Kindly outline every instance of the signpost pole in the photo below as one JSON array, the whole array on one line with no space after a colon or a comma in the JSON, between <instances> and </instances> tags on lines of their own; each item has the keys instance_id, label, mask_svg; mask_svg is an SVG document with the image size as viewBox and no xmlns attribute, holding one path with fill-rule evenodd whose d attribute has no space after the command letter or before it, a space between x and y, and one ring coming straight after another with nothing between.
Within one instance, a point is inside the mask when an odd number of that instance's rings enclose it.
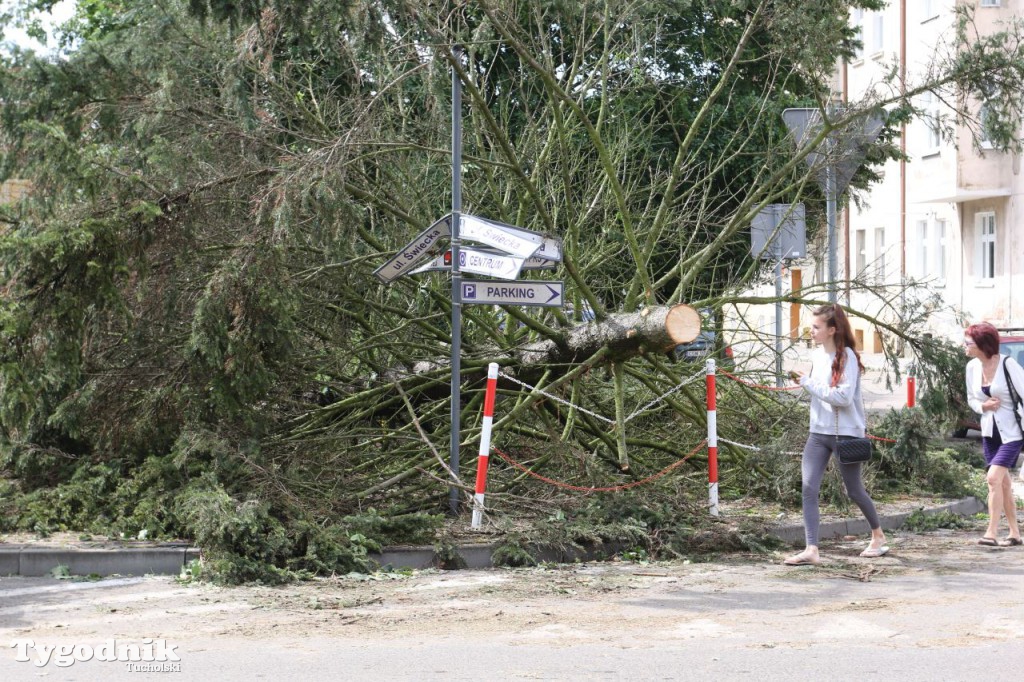
<instances>
[{"instance_id":1,"label":"signpost pole","mask_svg":"<svg viewBox=\"0 0 1024 682\"><path fill-rule=\"evenodd\" d=\"M829 286L828 297L831 304L837 302L837 280L838 276L837 259L837 240L836 235L837 205L835 169L832 162L830 153L826 165L826 199L828 270Z\"/></svg>"},{"instance_id":2,"label":"signpost pole","mask_svg":"<svg viewBox=\"0 0 1024 682\"><path fill-rule=\"evenodd\" d=\"M461 84L457 70L453 65L452 72L452 192L451 243L452 260L451 269L451 397L450 469L456 477L459 472L461 420L460 416L461 354L461 276L459 264L460 257L461 187L462 142L461 127ZM451 515L456 516L459 512L459 489L453 484L449 489L449 506ZM455 47L452 52L456 61L461 58L461 48Z\"/></svg>"},{"instance_id":3,"label":"signpost pole","mask_svg":"<svg viewBox=\"0 0 1024 682\"><path fill-rule=\"evenodd\" d=\"M783 259L781 236L776 234L774 253L775 259L775 345L776 379L777 387L781 388L784 384L783 375L782 310L783 275L782 271Z\"/></svg>"}]
</instances>

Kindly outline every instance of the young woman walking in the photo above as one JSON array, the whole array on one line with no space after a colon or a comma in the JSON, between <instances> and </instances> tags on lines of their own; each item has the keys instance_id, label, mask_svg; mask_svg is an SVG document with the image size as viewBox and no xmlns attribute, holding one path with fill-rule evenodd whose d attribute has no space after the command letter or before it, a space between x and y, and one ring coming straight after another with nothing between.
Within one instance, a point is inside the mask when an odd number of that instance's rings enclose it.
<instances>
[{"instance_id":1,"label":"young woman walking","mask_svg":"<svg viewBox=\"0 0 1024 682\"><path fill-rule=\"evenodd\" d=\"M866 423L860 380L863 369L850 323L841 306L833 304L817 308L812 315L811 338L818 346L812 354L812 368L806 376L799 372L790 372L790 377L810 394L810 433L802 454L802 505L805 528L806 549L786 559L785 565L815 565L820 563L818 540L820 518L819 505L820 486L827 465L836 447L837 439L866 436ZM861 463L842 464L836 459L847 494L861 510L871 529L871 540L861 557L880 557L888 552L877 511L863 484Z\"/></svg>"}]
</instances>

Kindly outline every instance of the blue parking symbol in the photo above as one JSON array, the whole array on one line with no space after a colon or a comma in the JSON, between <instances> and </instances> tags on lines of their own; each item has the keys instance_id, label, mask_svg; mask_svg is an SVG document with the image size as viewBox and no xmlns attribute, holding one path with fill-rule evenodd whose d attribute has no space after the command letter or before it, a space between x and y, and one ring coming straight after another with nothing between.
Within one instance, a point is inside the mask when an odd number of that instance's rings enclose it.
<instances>
[{"instance_id":1,"label":"blue parking symbol","mask_svg":"<svg viewBox=\"0 0 1024 682\"><path fill-rule=\"evenodd\" d=\"M474 299L476 296L476 285L467 283L463 285L463 299Z\"/></svg>"}]
</instances>

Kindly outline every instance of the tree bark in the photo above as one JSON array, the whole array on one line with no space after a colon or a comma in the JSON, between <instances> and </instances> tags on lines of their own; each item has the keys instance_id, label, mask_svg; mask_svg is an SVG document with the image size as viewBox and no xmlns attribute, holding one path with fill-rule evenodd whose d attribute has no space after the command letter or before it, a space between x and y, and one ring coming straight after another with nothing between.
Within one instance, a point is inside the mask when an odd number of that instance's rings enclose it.
<instances>
[{"instance_id":1,"label":"tree bark","mask_svg":"<svg viewBox=\"0 0 1024 682\"><path fill-rule=\"evenodd\" d=\"M599 349L607 346L610 360L621 361L649 351L656 352L666 351L681 343L687 343L696 339L700 332L700 316L691 306L681 305L648 307L634 313L612 313L605 320L580 325L568 331L564 343L560 344L552 340L546 340L530 344L513 352L513 357L519 366L528 367L538 364L579 362L589 357Z\"/></svg>"}]
</instances>

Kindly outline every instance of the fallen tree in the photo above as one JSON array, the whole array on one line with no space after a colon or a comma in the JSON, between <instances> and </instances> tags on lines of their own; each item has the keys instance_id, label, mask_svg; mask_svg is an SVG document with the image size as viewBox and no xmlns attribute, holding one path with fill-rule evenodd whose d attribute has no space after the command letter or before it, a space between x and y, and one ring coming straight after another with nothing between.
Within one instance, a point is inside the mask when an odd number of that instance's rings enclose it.
<instances>
[{"instance_id":1,"label":"fallen tree","mask_svg":"<svg viewBox=\"0 0 1024 682\"><path fill-rule=\"evenodd\" d=\"M780 119L782 108L828 102L833 64L854 55L857 37L846 21L850 7L877 7L877 0L795 4L765 0L695 3L687 13L661 4L608 0L596 12L591 4L488 0L440 10L421 0L227 3L195 1L85 7L68 30L66 59L5 55L0 80L3 175L30 179L34 191L25 202L0 209L4 273L0 386L3 470L34 500L8 508L7 524L52 527L102 523L125 535L192 532L240 546L264 536L277 543L267 557L317 556L321 530L371 508L396 516L443 510L452 476L436 452L454 429L470 449L480 434L481 379L487 363L497 360L532 386L502 385L497 437L530 467L582 484L658 472L691 452L705 436L703 390L688 383L703 367L666 358L665 350L697 332L692 309L719 308L762 274L764 264L750 257L747 231L754 216L769 203L805 201L812 240L822 222L823 203L804 160L810 148L794 153ZM449 281L433 274L380 286L372 271L450 207L450 83L453 72L463 87L465 112L463 180L465 211L561 238L565 254L557 272L573 311L468 306L463 317L463 424L450 424L446 360L451 348ZM1023 58L1013 27L1002 37L969 42L962 58L932 76L963 98L995 83L1018 83ZM823 117L822 137L855 123L867 108L890 107L889 128L870 161L892 154L888 139L914 112L912 97L928 88L924 84ZM565 498L536 489L517 472L496 470L492 490L526 509L556 509ZM701 467L686 465L661 485L679 499L702 494ZM746 404L729 424L739 432L773 427L778 421ZM724 467L744 455L723 447Z\"/></svg>"}]
</instances>

